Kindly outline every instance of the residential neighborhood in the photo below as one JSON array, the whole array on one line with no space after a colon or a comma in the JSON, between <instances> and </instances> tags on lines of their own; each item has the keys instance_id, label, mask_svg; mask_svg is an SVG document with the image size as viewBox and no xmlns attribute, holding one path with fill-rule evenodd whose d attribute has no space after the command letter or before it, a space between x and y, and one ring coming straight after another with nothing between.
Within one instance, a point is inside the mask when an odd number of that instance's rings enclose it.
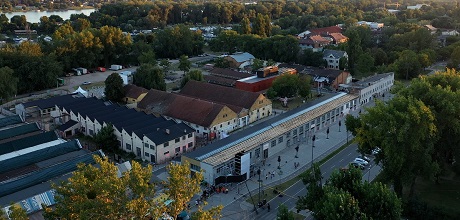
<instances>
[{"instance_id":1,"label":"residential neighborhood","mask_svg":"<svg viewBox=\"0 0 460 220\"><path fill-rule=\"evenodd\" d=\"M116 2L10 2L1 6L0 19L0 166L0 219L181 219L273 219L282 220L315 219L459 219L460 169L458 165L460 133L457 128L460 112L460 38L459 34L460 8L458 2L385 1L200 1ZM60 18L57 9L68 10L68 14L84 9L93 11ZM32 21L33 12L48 12L36 22Z\"/></svg>"}]
</instances>

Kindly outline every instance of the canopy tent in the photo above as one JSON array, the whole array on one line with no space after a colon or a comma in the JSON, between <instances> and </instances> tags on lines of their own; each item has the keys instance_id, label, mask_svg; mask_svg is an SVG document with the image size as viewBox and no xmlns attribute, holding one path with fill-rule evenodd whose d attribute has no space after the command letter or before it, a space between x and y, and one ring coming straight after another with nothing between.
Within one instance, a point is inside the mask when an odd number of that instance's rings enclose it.
<instances>
[{"instance_id":1,"label":"canopy tent","mask_svg":"<svg viewBox=\"0 0 460 220\"><path fill-rule=\"evenodd\" d=\"M76 92L80 93L86 97L88 97L88 92L83 89L79 86L78 89L73 93L78 93Z\"/></svg>"}]
</instances>

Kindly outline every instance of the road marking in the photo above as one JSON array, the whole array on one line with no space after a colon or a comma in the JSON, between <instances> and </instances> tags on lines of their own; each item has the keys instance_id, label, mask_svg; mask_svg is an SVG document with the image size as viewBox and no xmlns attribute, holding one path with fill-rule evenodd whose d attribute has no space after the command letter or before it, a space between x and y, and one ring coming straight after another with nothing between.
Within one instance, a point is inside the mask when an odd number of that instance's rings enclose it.
<instances>
[{"instance_id":1,"label":"road marking","mask_svg":"<svg viewBox=\"0 0 460 220\"><path fill-rule=\"evenodd\" d=\"M344 159L343 158L338 162L342 162Z\"/></svg>"},{"instance_id":2,"label":"road marking","mask_svg":"<svg viewBox=\"0 0 460 220\"><path fill-rule=\"evenodd\" d=\"M334 165L332 165L331 168L332 169L336 166Z\"/></svg>"},{"instance_id":3,"label":"road marking","mask_svg":"<svg viewBox=\"0 0 460 220\"><path fill-rule=\"evenodd\" d=\"M350 156L352 153L351 152L347 155Z\"/></svg>"}]
</instances>

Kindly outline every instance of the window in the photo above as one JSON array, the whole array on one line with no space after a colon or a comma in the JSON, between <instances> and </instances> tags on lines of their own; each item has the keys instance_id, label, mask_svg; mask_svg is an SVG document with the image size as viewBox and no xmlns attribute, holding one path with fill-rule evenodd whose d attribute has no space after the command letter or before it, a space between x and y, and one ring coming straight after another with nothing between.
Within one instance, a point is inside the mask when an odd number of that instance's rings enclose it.
<instances>
[{"instance_id":1,"label":"window","mask_svg":"<svg viewBox=\"0 0 460 220\"><path fill-rule=\"evenodd\" d=\"M220 124L220 128L222 128L222 124Z\"/></svg>"},{"instance_id":2,"label":"window","mask_svg":"<svg viewBox=\"0 0 460 220\"><path fill-rule=\"evenodd\" d=\"M169 153L169 151L167 151L163 154L166 155L170 154Z\"/></svg>"},{"instance_id":3,"label":"window","mask_svg":"<svg viewBox=\"0 0 460 220\"><path fill-rule=\"evenodd\" d=\"M169 146L169 142L165 142L164 145L164 147L168 147Z\"/></svg>"},{"instance_id":4,"label":"window","mask_svg":"<svg viewBox=\"0 0 460 220\"><path fill-rule=\"evenodd\" d=\"M259 104L262 104L263 102L263 100L261 100L260 99Z\"/></svg>"},{"instance_id":5,"label":"window","mask_svg":"<svg viewBox=\"0 0 460 220\"><path fill-rule=\"evenodd\" d=\"M258 158L260 157L260 148L256 148L258 149L255 149L255 153L257 159Z\"/></svg>"},{"instance_id":6,"label":"window","mask_svg":"<svg viewBox=\"0 0 460 220\"><path fill-rule=\"evenodd\" d=\"M144 148L149 148L149 144L147 143L145 143L144 146Z\"/></svg>"},{"instance_id":7,"label":"window","mask_svg":"<svg viewBox=\"0 0 460 220\"><path fill-rule=\"evenodd\" d=\"M297 129L294 129L293 132L293 136L296 136L297 134Z\"/></svg>"},{"instance_id":8,"label":"window","mask_svg":"<svg viewBox=\"0 0 460 220\"><path fill-rule=\"evenodd\" d=\"M181 149L180 151L180 147L176 147L178 148L175 148L175 153L180 153Z\"/></svg>"},{"instance_id":9,"label":"window","mask_svg":"<svg viewBox=\"0 0 460 220\"><path fill-rule=\"evenodd\" d=\"M182 140L185 140L186 139L186 135L185 134L182 138Z\"/></svg>"},{"instance_id":10,"label":"window","mask_svg":"<svg viewBox=\"0 0 460 220\"><path fill-rule=\"evenodd\" d=\"M180 138L176 138L175 141L175 143L178 143L180 140Z\"/></svg>"},{"instance_id":11,"label":"window","mask_svg":"<svg viewBox=\"0 0 460 220\"><path fill-rule=\"evenodd\" d=\"M303 134L304 128L302 125L300 128L299 126L299 134Z\"/></svg>"},{"instance_id":12,"label":"window","mask_svg":"<svg viewBox=\"0 0 460 220\"><path fill-rule=\"evenodd\" d=\"M202 170L199 168L201 167L193 164L190 164L190 169L198 171Z\"/></svg>"},{"instance_id":13,"label":"window","mask_svg":"<svg viewBox=\"0 0 460 220\"><path fill-rule=\"evenodd\" d=\"M143 153L145 154L145 157L150 157L150 154L147 152Z\"/></svg>"},{"instance_id":14,"label":"window","mask_svg":"<svg viewBox=\"0 0 460 220\"><path fill-rule=\"evenodd\" d=\"M271 147L277 146L276 145L276 140L273 140L271 143Z\"/></svg>"},{"instance_id":15,"label":"window","mask_svg":"<svg viewBox=\"0 0 460 220\"><path fill-rule=\"evenodd\" d=\"M193 142L189 142L191 143L188 143L188 148L193 147Z\"/></svg>"},{"instance_id":16,"label":"window","mask_svg":"<svg viewBox=\"0 0 460 220\"><path fill-rule=\"evenodd\" d=\"M193 135L193 133L189 133L188 136L188 138L191 138Z\"/></svg>"},{"instance_id":17,"label":"window","mask_svg":"<svg viewBox=\"0 0 460 220\"><path fill-rule=\"evenodd\" d=\"M228 125L230 125L230 122L228 122Z\"/></svg>"},{"instance_id":18,"label":"window","mask_svg":"<svg viewBox=\"0 0 460 220\"><path fill-rule=\"evenodd\" d=\"M278 143L282 143L283 141L283 137L282 136L278 138Z\"/></svg>"},{"instance_id":19,"label":"window","mask_svg":"<svg viewBox=\"0 0 460 220\"><path fill-rule=\"evenodd\" d=\"M290 130L289 132L286 133L286 137L289 138L291 134Z\"/></svg>"},{"instance_id":20,"label":"window","mask_svg":"<svg viewBox=\"0 0 460 220\"><path fill-rule=\"evenodd\" d=\"M126 148L127 150L131 150L131 145L127 143L126 144Z\"/></svg>"},{"instance_id":21,"label":"window","mask_svg":"<svg viewBox=\"0 0 460 220\"><path fill-rule=\"evenodd\" d=\"M150 145L150 149L155 150L155 149L154 145Z\"/></svg>"},{"instance_id":22,"label":"window","mask_svg":"<svg viewBox=\"0 0 460 220\"><path fill-rule=\"evenodd\" d=\"M94 135L94 131L91 129L89 129L89 133L90 135Z\"/></svg>"}]
</instances>

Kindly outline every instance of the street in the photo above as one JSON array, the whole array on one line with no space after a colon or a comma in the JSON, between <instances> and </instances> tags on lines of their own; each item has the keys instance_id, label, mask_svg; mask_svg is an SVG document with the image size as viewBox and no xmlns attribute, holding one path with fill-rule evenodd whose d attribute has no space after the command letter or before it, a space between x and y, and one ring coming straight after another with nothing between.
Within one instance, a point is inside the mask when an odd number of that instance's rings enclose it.
<instances>
[{"instance_id":1,"label":"street","mask_svg":"<svg viewBox=\"0 0 460 220\"><path fill-rule=\"evenodd\" d=\"M283 197L276 197L268 202L271 206L271 210L269 213L267 209L258 209L259 214L251 213L252 219L276 219L277 211L279 205L283 204L287 206L288 210L296 212L295 206L298 196L302 196L306 195L306 188L302 181L298 181L286 190ZM333 172L345 167L358 156L360 155L357 151L357 144L352 144L324 163L321 167L323 178L323 185ZM380 167L371 162L363 172L363 181L368 180L372 181L380 171ZM228 220L232 219L236 219L232 213L235 213L235 209L240 207L242 201L237 200L224 208L222 212L223 218ZM313 217L304 211L303 212L308 215L307 219L313 219ZM243 198L244 201L247 198Z\"/></svg>"}]
</instances>

